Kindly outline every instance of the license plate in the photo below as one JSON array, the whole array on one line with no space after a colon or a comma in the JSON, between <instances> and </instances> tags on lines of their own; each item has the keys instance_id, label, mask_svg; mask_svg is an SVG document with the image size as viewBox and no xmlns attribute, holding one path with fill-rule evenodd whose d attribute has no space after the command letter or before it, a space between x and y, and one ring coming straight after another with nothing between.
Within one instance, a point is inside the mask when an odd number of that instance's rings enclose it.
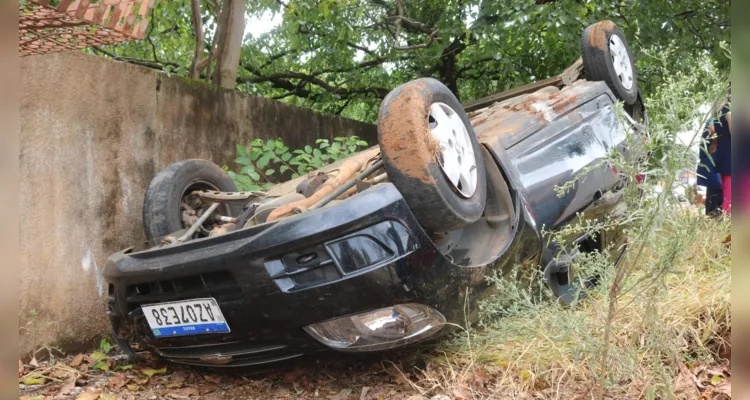
<instances>
[{"instance_id":1,"label":"license plate","mask_svg":"<svg viewBox=\"0 0 750 400\"><path fill-rule=\"evenodd\" d=\"M215 299L211 298L197 299L162 303L142 306L142 310L155 337L165 337L217 333L228 333L230 330Z\"/></svg>"}]
</instances>

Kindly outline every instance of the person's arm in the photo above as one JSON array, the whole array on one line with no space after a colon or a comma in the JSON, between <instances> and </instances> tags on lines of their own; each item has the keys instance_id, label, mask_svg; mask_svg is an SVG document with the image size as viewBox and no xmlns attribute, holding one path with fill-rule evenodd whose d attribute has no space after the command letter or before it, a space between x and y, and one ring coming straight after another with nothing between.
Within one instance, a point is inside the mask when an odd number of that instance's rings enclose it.
<instances>
[{"instance_id":1,"label":"person's arm","mask_svg":"<svg viewBox=\"0 0 750 400\"><path fill-rule=\"evenodd\" d=\"M725 116L727 123L727 125L729 129L730 135L732 130L731 126L731 111L728 111Z\"/></svg>"}]
</instances>

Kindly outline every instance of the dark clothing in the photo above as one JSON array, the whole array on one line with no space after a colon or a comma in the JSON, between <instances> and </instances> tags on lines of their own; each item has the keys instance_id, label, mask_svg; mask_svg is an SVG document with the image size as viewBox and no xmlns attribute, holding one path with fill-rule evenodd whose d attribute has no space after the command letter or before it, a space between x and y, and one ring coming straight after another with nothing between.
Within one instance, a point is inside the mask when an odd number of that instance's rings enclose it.
<instances>
[{"instance_id":1,"label":"dark clothing","mask_svg":"<svg viewBox=\"0 0 750 400\"><path fill-rule=\"evenodd\" d=\"M708 187L706 193L705 207L706 209L706 215L711 216L720 215L722 211L723 197L724 199L722 188L716 188Z\"/></svg>"},{"instance_id":2,"label":"dark clothing","mask_svg":"<svg viewBox=\"0 0 750 400\"><path fill-rule=\"evenodd\" d=\"M731 175L731 135L729 129L728 123L725 115L730 112L730 108L729 104L725 104L721 111L721 113L718 121L715 121L714 126L717 136L716 140L717 142L716 151L712 155L716 165L716 172L722 175Z\"/></svg>"},{"instance_id":3,"label":"dark clothing","mask_svg":"<svg viewBox=\"0 0 750 400\"><path fill-rule=\"evenodd\" d=\"M714 138L709 138L710 132L707 127L715 122L712 120L707 123L702 135L702 139L699 149L699 164L697 168L697 185L706 187L707 188L719 189L720 193L722 187L720 174L716 171L714 155L709 153L715 140Z\"/></svg>"}]
</instances>

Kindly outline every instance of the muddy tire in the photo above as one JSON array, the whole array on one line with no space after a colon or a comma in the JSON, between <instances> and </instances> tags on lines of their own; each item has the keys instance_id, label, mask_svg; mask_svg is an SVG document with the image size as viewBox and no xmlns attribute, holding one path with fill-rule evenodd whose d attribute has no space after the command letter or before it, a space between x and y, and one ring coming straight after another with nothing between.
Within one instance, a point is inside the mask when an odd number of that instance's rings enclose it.
<instances>
[{"instance_id":1,"label":"muddy tire","mask_svg":"<svg viewBox=\"0 0 750 400\"><path fill-rule=\"evenodd\" d=\"M176 162L162 169L152 180L145 194L143 206L143 221L146 237L151 245L157 244L163 237L185 228L181 215L181 204L184 197L194 190L214 190L232 192L237 191L236 185L221 168L209 161L196 159L190 159ZM222 205L216 210L223 215L232 216L239 215L242 207Z\"/></svg>"},{"instance_id":2,"label":"muddy tire","mask_svg":"<svg viewBox=\"0 0 750 400\"><path fill-rule=\"evenodd\" d=\"M581 42L582 52L582 58L586 79L590 81L604 81L619 100L631 105L635 103L638 95L637 74L633 55L622 30L611 21L602 21L591 25L584 31Z\"/></svg>"},{"instance_id":3,"label":"muddy tire","mask_svg":"<svg viewBox=\"0 0 750 400\"><path fill-rule=\"evenodd\" d=\"M390 92L381 104L378 122L379 145L389 179L403 195L412 212L423 227L430 232L446 232L464 227L478 220L483 214L486 201L486 182L484 164L481 157L480 146L469 120L461 105L451 91L443 84L433 78L422 78L402 85Z\"/></svg>"}]
</instances>

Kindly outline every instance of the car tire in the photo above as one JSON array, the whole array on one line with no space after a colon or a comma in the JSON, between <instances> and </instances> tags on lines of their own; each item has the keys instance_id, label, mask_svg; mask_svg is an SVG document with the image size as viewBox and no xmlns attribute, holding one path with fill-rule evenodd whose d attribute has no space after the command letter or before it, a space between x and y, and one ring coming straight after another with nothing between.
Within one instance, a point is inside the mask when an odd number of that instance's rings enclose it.
<instances>
[{"instance_id":1,"label":"car tire","mask_svg":"<svg viewBox=\"0 0 750 400\"><path fill-rule=\"evenodd\" d=\"M197 159L191 159L176 162L162 169L152 180L145 193L143 207L143 221L145 234L150 244L154 245L167 235L186 228L183 224L181 216L181 204L185 196L195 190L214 190L228 192L236 192L237 188L234 182L220 167L209 161ZM241 207L224 204L217 209L220 214L230 216L239 215Z\"/></svg>"},{"instance_id":2,"label":"car tire","mask_svg":"<svg viewBox=\"0 0 750 400\"><path fill-rule=\"evenodd\" d=\"M588 26L583 34L581 42L583 67L586 79L590 81L604 81L619 100L631 105L636 102L638 95L638 89L637 74L634 59L630 48L623 32L618 26L611 21L602 21Z\"/></svg>"},{"instance_id":3,"label":"car tire","mask_svg":"<svg viewBox=\"0 0 750 400\"><path fill-rule=\"evenodd\" d=\"M478 220L483 214L486 201L486 177L479 144L468 117L458 100L446 86L433 78L421 78L399 86L388 94L381 104L378 121L378 133L379 145L389 179L401 193L420 224L427 230L433 232L446 232L464 227Z\"/></svg>"}]
</instances>

